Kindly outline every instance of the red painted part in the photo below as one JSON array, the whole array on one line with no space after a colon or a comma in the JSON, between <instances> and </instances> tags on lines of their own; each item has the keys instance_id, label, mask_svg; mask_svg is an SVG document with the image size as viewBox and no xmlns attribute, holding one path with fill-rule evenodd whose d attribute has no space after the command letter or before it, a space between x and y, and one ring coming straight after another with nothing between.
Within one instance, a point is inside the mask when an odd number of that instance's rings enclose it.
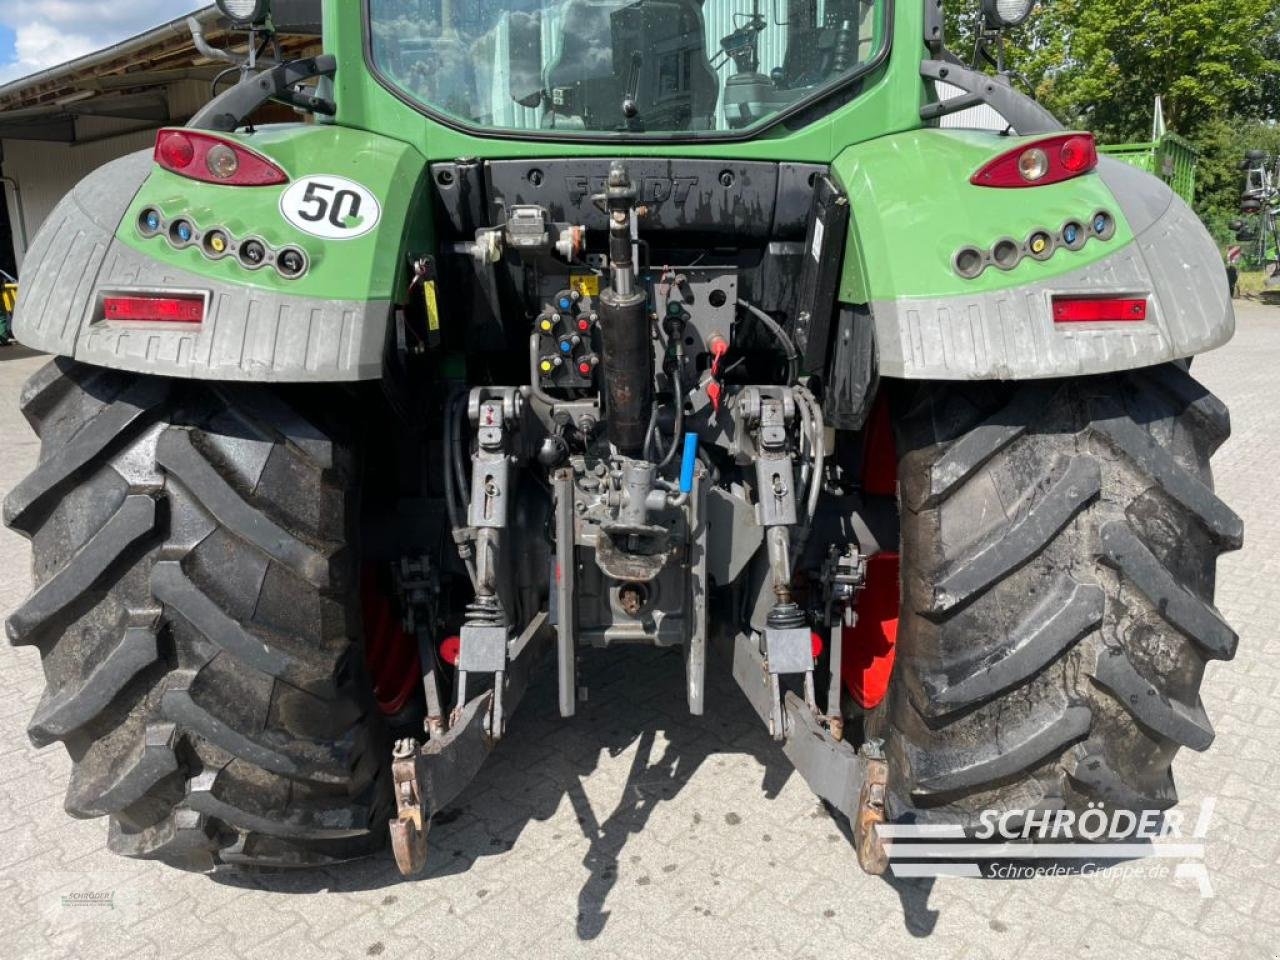
<instances>
[{"instance_id":1,"label":"red painted part","mask_svg":"<svg viewBox=\"0 0 1280 960\"><path fill-rule=\"evenodd\" d=\"M889 403L886 394L882 392L876 402L866 428L863 465L863 490L865 494L875 496L897 496L897 459Z\"/></svg>"},{"instance_id":2,"label":"red painted part","mask_svg":"<svg viewBox=\"0 0 1280 960\"><path fill-rule=\"evenodd\" d=\"M899 576L899 554L881 553L868 558L866 583L860 592L856 604L857 622L853 628L846 628L842 634L842 672L843 682L853 698L865 709L871 709L882 701L887 692L895 657L900 603ZM865 495L897 497L897 454L888 398L882 391L874 407L865 432L862 485Z\"/></svg>"},{"instance_id":3,"label":"red painted part","mask_svg":"<svg viewBox=\"0 0 1280 960\"><path fill-rule=\"evenodd\" d=\"M416 640L404 631L402 622L389 596L379 585L376 568L370 564L363 568L361 584L366 666L373 682L375 699L379 710L385 715L395 715L402 710L421 682L422 670Z\"/></svg>"},{"instance_id":4,"label":"red painted part","mask_svg":"<svg viewBox=\"0 0 1280 960\"><path fill-rule=\"evenodd\" d=\"M452 667L456 667L460 658L460 653L461 641L460 636L455 635L446 638L439 645L439 653L441 660Z\"/></svg>"},{"instance_id":5,"label":"red painted part","mask_svg":"<svg viewBox=\"0 0 1280 960\"><path fill-rule=\"evenodd\" d=\"M842 636L842 674L844 683L853 698L865 709L872 709L883 700L887 692L895 658L899 616L899 555L895 553L881 553L868 558L866 583L858 596L856 607L857 621L854 627L844 629Z\"/></svg>"}]
</instances>

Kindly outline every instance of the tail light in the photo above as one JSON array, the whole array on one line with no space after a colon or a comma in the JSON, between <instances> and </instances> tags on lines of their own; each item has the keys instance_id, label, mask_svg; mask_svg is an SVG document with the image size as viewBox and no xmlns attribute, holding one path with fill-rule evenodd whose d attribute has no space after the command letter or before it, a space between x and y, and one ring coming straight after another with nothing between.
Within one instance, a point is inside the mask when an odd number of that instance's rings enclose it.
<instances>
[{"instance_id":1,"label":"tail light","mask_svg":"<svg viewBox=\"0 0 1280 960\"><path fill-rule=\"evenodd\" d=\"M1148 304L1146 298L1080 298L1054 297L1053 302L1053 318L1055 323L1140 322L1147 320Z\"/></svg>"},{"instance_id":2,"label":"tail light","mask_svg":"<svg viewBox=\"0 0 1280 960\"><path fill-rule=\"evenodd\" d=\"M1019 188L1052 184L1071 179L1094 170L1098 162L1096 143L1092 134L1068 134L1047 138L1004 153L985 165L972 176L971 183L977 186L1000 188Z\"/></svg>"},{"instance_id":3,"label":"tail light","mask_svg":"<svg viewBox=\"0 0 1280 960\"><path fill-rule=\"evenodd\" d=\"M105 296L103 302L104 318L110 321L128 321L161 322L187 324L199 324L203 322L205 309L204 297L193 296L148 297L144 296Z\"/></svg>"},{"instance_id":4,"label":"tail light","mask_svg":"<svg viewBox=\"0 0 1280 960\"><path fill-rule=\"evenodd\" d=\"M168 171L203 182L240 186L268 186L289 183L288 175L272 161L234 141L190 129L164 129L158 132L154 156L157 164Z\"/></svg>"}]
</instances>

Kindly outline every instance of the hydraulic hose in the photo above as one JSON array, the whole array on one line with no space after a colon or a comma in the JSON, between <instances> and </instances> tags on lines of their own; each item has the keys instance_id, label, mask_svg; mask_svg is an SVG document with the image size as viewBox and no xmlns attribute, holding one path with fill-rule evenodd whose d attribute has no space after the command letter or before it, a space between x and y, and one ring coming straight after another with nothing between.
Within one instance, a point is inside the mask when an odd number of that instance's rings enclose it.
<instances>
[{"instance_id":1,"label":"hydraulic hose","mask_svg":"<svg viewBox=\"0 0 1280 960\"><path fill-rule=\"evenodd\" d=\"M763 310L744 300L739 299L736 304L762 323L783 348L786 357L788 368L788 385L794 384L798 380L799 370L799 354L792 340L777 322Z\"/></svg>"},{"instance_id":2,"label":"hydraulic hose","mask_svg":"<svg viewBox=\"0 0 1280 960\"><path fill-rule=\"evenodd\" d=\"M452 535L465 526L462 514L466 507L465 495L458 488L460 484L459 478L465 479L465 474L458 460L458 437L456 409L459 401L456 395L447 401L445 407L443 444L447 461L444 466L445 501ZM477 587L478 582L474 560L460 542L458 552L465 565L473 587Z\"/></svg>"},{"instance_id":3,"label":"hydraulic hose","mask_svg":"<svg viewBox=\"0 0 1280 960\"><path fill-rule=\"evenodd\" d=\"M826 454L825 443L825 425L820 406L816 398L807 387L798 386L793 389L807 408L811 425L813 450L813 470L807 495L807 516L809 524L812 525L821 493Z\"/></svg>"},{"instance_id":4,"label":"hydraulic hose","mask_svg":"<svg viewBox=\"0 0 1280 960\"><path fill-rule=\"evenodd\" d=\"M675 420L672 443L671 447L659 464L660 469L665 468L672 463L681 447L683 437L684 415L684 391L678 361L672 372L675 412Z\"/></svg>"}]
</instances>

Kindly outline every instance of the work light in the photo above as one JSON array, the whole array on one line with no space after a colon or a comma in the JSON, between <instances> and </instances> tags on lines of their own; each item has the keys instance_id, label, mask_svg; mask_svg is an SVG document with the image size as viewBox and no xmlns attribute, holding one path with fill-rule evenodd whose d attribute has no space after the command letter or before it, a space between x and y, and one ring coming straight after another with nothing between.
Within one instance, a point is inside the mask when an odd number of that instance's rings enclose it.
<instances>
[{"instance_id":1,"label":"work light","mask_svg":"<svg viewBox=\"0 0 1280 960\"><path fill-rule=\"evenodd\" d=\"M983 11L988 25L993 29L1001 29L1018 26L1028 18L1035 4L1035 0L983 0Z\"/></svg>"},{"instance_id":2,"label":"work light","mask_svg":"<svg viewBox=\"0 0 1280 960\"><path fill-rule=\"evenodd\" d=\"M223 14L237 24L260 24L266 20L270 11L270 0L216 0L217 5Z\"/></svg>"}]
</instances>

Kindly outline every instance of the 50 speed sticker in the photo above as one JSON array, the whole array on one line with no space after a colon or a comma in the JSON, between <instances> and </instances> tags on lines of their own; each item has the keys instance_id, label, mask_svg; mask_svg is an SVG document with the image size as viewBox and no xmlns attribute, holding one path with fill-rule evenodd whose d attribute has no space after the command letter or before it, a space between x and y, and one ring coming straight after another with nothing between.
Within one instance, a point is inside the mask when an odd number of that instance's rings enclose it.
<instances>
[{"instance_id":1,"label":"50 speed sticker","mask_svg":"<svg viewBox=\"0 0 1280 960\"><path fill-rule=\"evenodd\" d=\"M292 225L304 233L328 240L348 240L364 236L375 228L381 217L381 207L376 197L364 186L343 177L316 174L297 181L281 196L280 207L283 217Z\"/></svg>"}]
</instances>

